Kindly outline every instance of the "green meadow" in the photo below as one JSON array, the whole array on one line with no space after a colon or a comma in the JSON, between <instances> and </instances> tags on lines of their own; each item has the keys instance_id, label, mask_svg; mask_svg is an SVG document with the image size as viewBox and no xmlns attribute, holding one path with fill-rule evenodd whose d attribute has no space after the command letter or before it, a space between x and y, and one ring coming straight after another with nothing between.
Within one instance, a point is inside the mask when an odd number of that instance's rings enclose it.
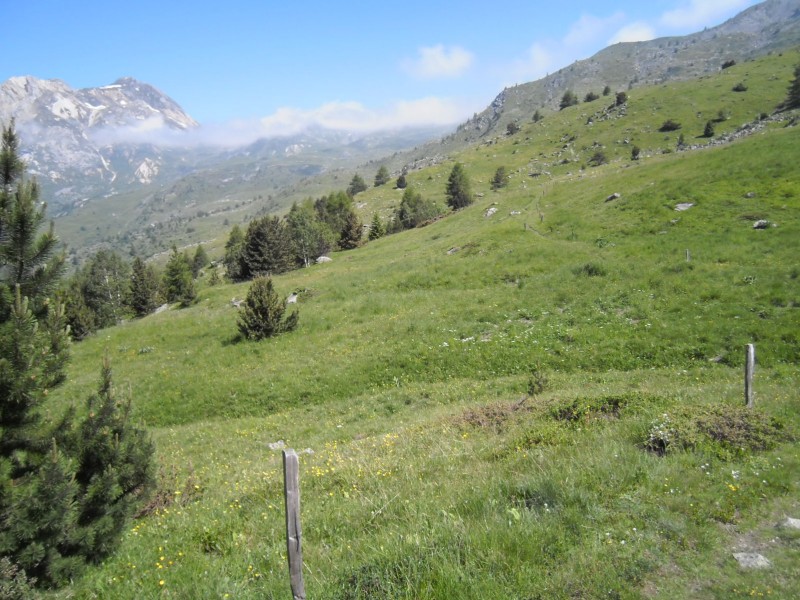
<instances>
[{"instance_id":1,"label":"green meadow","mask_svg":"<svg viewBox=\"0 0 800 600\"><path fill-rule=\"evenodd\" d=\"M131 524L118 553L53 598L289 598L280 447L299 451L305 587L308 598L787 598L800 596L800 533L775 525L800 513L799 390L800 386L800 140L794 112L773 117L800 58L795 51L744 63L697 81L631 89L625 106L609 108L614 94L524 123L515 135L499 135L427 169L408 173L409 184L443 207L445 182L455 160L464 164L477 197L474 204L424 226L330 255L333 260L275 278L280 293L299 291L299 329L260 343L239 341L232 298L244 298L249 284L202 287L197 303L105 329L74 346L66 384L51 393L50 416L82 403L97 384L103 355L110 356L118 395L132 397L134 416L149 428L157 449L160 487L145 513ZM399 204L403 192L386 185L355 196L365 224L375 211L386 219ZM746 343L756 344L755 409L744 408L743 369ZM758 552L773 564L768 570L745 570L733 558L735 552ZM509 171L508 185L494 193L489 182L500 165ZM667 118L682 124L678 131L658 131ZM712 119L718 144L701 134ZM747 123L750 134L726 139ZM589 166L599 150L605 164Z\"/></svg>"}]
</instances>

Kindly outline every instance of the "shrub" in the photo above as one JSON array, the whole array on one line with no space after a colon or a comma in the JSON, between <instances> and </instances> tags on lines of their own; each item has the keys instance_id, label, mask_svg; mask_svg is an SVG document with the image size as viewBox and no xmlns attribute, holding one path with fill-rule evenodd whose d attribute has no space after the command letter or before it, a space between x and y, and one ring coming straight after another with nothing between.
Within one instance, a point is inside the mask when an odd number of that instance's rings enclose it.
<instances>
[{"instance_id":1,"label":"shrub","mask_svg":"<svg viewBox=\"0 0 800 600\"><path fill-rule=\"evenodd\" d=\"M561 100L559 106L561 110L578 104L578 98L573 91L567 90L563 95Z\"/></svg>"},{"instance_id":2,"label":"shrub","mask_svg":"<svg viewBox=\"0 0 800 600\"><path fill-rule=\"evenodd\" d=\"M704 137L709 138L713 137L715 133L713 121L708 121L705 126L703 134Z\"/></svg>"},{"instance_id":3,"label":"shrub","mask_svg":"<svg viewBox=\"0 0 800 600\"><path fill-rule=\"evenodd\" d=\"M576 274L574 275L591 277L604 276L606 273L605 269L602 266L595 263L587 263L583 265L574 269L573 272Z\"/></svg>"},{"instance_id":4,"label":"shrub","mask_svg":"<svg viewBox=\"0 0 800 600\"><path fill-rule=\"evenodd\" d=\"M705 407L686 407L671 415L665 414L653 421L642 444L643 448L662 456L672 450L689 449L702 449L724 460L755 451L768 450L787 437L781 422L758 411L743 406L714 405Z\"/></svg>"},{"instance_id":5,"label":"shrub","mask_svg":"<svg viewBox=\"0 0 800 600\"><path fill-rule=\"evenodd\" d=\"M258 277L253 282L249 290L239 317L238 328L243 337L250 340L257 341L286 332L291 331L297 327L299 319L299 315L297 311L292 312L284 321L284 314L286 310L286 302L280 298L274 288L271 278L263 277Z\"/></svg>"},{"instance_id":6,"label":"shrub","mask_svg":"<svg viewBox=\"0 0 800 600\"><path fill-rule=\"evenodd\" d=\"M584 100L584 102L589 103L587 102L592 102L600 97L599 95L593 92L589 92L585 95Z\"/></svg>"},{"instance_id":7,"label":"shrub","mask_svg":"<svg viewBox=\"0 0 800 600\"><path fill-rule=\"evenodd\" d=\"M731 89L735 92L744 92L748 90L748 88L743 82L739 82Z\"/></svg>"},{"instance_id":8,"label":"shrub","mask_svg":"<svg viewBox=\"0 0 800 600\"><path fill-rule=\"evenodd\" d=\"M510 122L507 126L507 134L509 135L513 135L519 132L521 130L520 129L519 125L515 122Z\"/></svg>"},{"instance_id":9,"label":"shrub","mask_svg":"<svg viewBox=\"0 0 800 600\"><path fill-rule=\"evenodd\" d=\"M678 122L671 119L667 119L669 120L664 121L659 130L661 132L666 132L675 131L681 128L681 124Z\"/></svg>"},{"instance_id":10,"label":"shrub","mask_svg":"<svg viewBox=\"0 0 800 600\"><path fill-rule=\"evenodd\" d=\"M722 63L721 68L723 70L731 67L735 65L736 61L732 59L731 59Z\"/></svg>"},{"instance_id":11,"label":"shrub","mask_svg":"<svg viewBox=\"0 0 800 600\"><path fill-rule=\"evenodd\" d=\"M507 185L507 172L505 166L500 166L496 171L491 181L491 189L495 191L499 190Z\"/></svg>"},{"instance_id":12,"label":"shrub","mask_svg":"<svg viewBox=\"0 0 800 600\"><path fill-rule=\"evenodd\" d=\"M616 106L620 106L626 103L628 99L627 93L623 91L616 93L616 95L615 102Z\"/></svg>"},{"instance_id":13,"label":"shrub","mask_svg":"<svg viewBox=\"0 0 800 600\"><path fill-rule=\"evenodd\" d=\"M608 159L606 155L602 150L597 150L592 156L587 163L591 166L599 166L608 162Z\"/></svg>"},{"instance_id":14,"label":"shrub","mask_svg":"<svg viewBox=\"0 0 800 600\"><path fill-rule=\"evenodd\" d=\"M631 160L638 160L640 157L641 150L638 146L634 145L632 148L631 153Z\"/></svg>"}]
</instances>

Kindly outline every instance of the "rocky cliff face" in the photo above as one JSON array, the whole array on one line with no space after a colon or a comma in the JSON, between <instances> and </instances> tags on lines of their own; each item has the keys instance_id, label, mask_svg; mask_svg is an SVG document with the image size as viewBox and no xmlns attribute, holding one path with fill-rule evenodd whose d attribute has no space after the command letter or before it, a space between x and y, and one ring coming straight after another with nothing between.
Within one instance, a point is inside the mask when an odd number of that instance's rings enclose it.
<instances>
[{"instance_id":1,"label":"rocky cliff face","mask_svg":"<svg viewBox=\"0 0 800 600\"><path fill-rule=\"evenodd\" d=\"M13 118L21 136L22 152L30 173L47 189L53 201L61 210L87 197L121 190L131 185L153 183L164 169L162 153L157 146L143 140L159 132L183 132L197 127L197 123L174 101L150 85L126 77L104 87L74 90L61 80L42 80L29 76L11 78L0 86L0 120L6 124Z\"/></svg>"}]
</instances>

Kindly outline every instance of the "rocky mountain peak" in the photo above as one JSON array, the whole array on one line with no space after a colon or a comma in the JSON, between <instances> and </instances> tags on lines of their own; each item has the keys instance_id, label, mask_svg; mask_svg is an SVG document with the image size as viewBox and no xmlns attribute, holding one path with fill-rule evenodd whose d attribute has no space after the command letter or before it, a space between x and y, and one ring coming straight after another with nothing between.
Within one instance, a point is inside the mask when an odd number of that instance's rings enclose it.
<instances>
[{"instance_id":1,"label":"rocky mountain peak","mask_svg":"<svg viewBox=\"0 0 800 600\"><path fill-rule=\"evenodd\" d=\"M57 203L67 204L98 193L111 193L128 185L151 183L160 171L160 156L151 143L125 142L130 131L156 132L160 130L186 131L199 126L176 102L154 87L130 77L124 77L107 86L75 90L59 79L45 80L30 76L11 77L0 86L0 122L6 123L13 118L21 135L22 150L30 171L57 199ZM137 149L128 153L125 161L116 148L127 143Z\"/></svg>"}]
</instances>

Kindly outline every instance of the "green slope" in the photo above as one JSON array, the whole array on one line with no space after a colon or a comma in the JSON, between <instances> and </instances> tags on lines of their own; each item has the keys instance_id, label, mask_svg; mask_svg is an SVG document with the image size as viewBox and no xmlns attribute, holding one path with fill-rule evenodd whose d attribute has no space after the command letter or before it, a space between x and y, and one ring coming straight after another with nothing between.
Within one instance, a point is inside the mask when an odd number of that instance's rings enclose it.
<instances>
[{"instance_id":1,"label":"green slope","mask_svg":"<svg viewBox=\"0 0 800 600\"><path fill-rule=\"evenodd\" d=\"M305 571L309 598L585 598L798 596L798 535L772 526L787 516L800 517L797 450L800 332L800 182L797 176L800 142L790 114L760 122L756 133L703 149L674 152L681 130L689 143L720 110L730 118L715 125L721 138L772 109L785 95L797 52L741 64L699 81L634 90L624 111L602 120L605 99L563 111L459 155L481 196L472 206L426 226L333 255L333 262L288 274L275 281L282 293L301 289L299 330L260 344L236 342L236 312L229 299L246 295L247 285L228 285L202 290L198 305L110 328L75 346L68 382L52 394L52 415L94 387L102 353L110 353L118 387L133 394L135 415L151 426L163 467L160 505L133 526L118 557L93 570L67 593L80 597L288 597L279 456L268 444L279 441L314 453L301 454ZM756 411L742 411L742 359L746 343L757 344ZM442 205L449 163L410 174L410 183ZM385 185L356 196L366 222L374 210L387 215L402 195ZM732 554L757 550L773 562L772 569L756 573L738 568ZM489 180L501 164L512 174L506 189L490 193ZM535 373L548 378L544 391L520 404ZM680 132L658 133L666 118L682 122ZM599 148L610 163L583 167ZM643 148L640 161L629 159L633 143ZM644 449L670 443L665 456ZM738 81L747 81L748 92L731 91ZM758 218L775 226L754 230Z\"/></svg>"}]
</instances>

